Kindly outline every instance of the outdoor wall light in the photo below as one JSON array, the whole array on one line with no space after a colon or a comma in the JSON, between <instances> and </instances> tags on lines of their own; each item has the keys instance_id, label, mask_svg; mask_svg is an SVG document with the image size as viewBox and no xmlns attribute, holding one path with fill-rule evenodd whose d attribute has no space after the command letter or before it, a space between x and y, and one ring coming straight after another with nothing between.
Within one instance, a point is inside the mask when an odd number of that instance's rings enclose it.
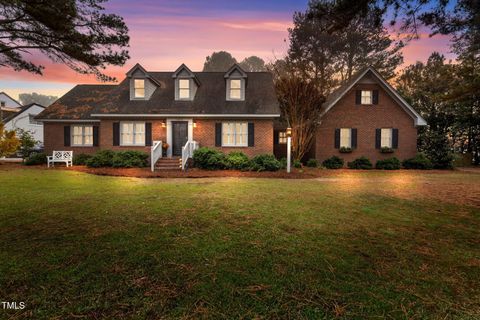
<instances>
[{"instance_id":1,"label":"outdoor wall light","mask_svg":"<svg viewBox=\"0 0 480 320\"><path fill-rule=\"evenodd\" d=\"M193 123L193 127L196 128L197 127L197 123L195 120Z\"/></svg>"},{"instance_id":2,"label":"outdoor wall light","mask_svg":"<svg viewBox=\"0 0 480 320\"><path fill-rule=\"evenodd\" d=\"M166 126L166 125L165 121L163 121L162 120L161 125L164 129Z\"/></svg>"}]
</instances>

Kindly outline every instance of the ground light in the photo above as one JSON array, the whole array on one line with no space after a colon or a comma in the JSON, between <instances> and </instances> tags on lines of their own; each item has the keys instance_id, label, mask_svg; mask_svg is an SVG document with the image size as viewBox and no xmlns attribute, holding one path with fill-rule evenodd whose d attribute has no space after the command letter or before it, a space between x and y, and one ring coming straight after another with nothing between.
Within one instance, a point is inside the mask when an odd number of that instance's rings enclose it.
<instances>
[{"instance_id":1,"label":"ground light","mask_svg":"<svg viewBox=\"0 0 480 320\"><path fill-rule=\"evenodd\" d=\"M286 130L287 140L287 173L290 173L291 171L291 140L292 130L289 126Z\"/></svg>"}]
</instances>

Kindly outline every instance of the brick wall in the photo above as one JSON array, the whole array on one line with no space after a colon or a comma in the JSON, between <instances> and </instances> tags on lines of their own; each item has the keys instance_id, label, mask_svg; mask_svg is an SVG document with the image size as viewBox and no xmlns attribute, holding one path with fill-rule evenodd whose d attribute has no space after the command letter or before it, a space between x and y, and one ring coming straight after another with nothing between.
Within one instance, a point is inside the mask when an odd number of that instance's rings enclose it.
<instances>
[{"instance_id":1,"label":"brick wall","mask_svg":"<svg viewBox=\"0 0 480 320\"><path fill-rule=\"evenodd\" d=\"M216 148L223 152L228 153L232 151L239 151L243 152L249 156L252 156L265 153L272 154L273 152L273 120L239 120L227 120L230 121L245 121L254 123L254 147L222 147ZM225 121L220 119L216 120L200 119L196 119L197 126L193 130L193 139L199 142L201 147L206 146L215 148L215 123Z\"/></svg>"},{"instance_id":2,"label":"brick wall","mask_svg":"<svg viewBox=\"0 0 480 320\"><path fill-rule=\"evenodd\" d=\"M412 157L416 154L417 146L417 129L414 125L414 120L404 109L393 100L383 88L376 84L357 84L323 117L321 125L317 132L316 139L315 155L317 159L321 161L334 155L341 157L347 162L359 157L364 156L368 157L374 165L377 160L395 156L401 160ZM375 128L398 128L399 132L398 147L393 154L382 154L379 150L375 148ZM335 128L357 128L357 148L351 154L340 153L338 149L335 149L334 142ZM355 105L355 90L366 90L379 90L379 103L376 105Z\"/></svg>"},{"instance_id":3,"label":"brick wall","mask_svg":"<svg viewBox=\"0 0 480 320\"><path fill-rule=\"evenodd\" d=\"M150 147L134 146L113 146L113 123L120 120L103 120L99 123L93 124L99 127L99 147L64 147L64 125L82 124L81 122L75 123L52 123L46 122L44 125L44 143L46 152L50 153L54 150L73 150L74 154L85 153L93 153L101 149L124 150L136 150L150 152ZM255 143L255 147L221 147L220 150L227 153L233 151L241 151L250 156L263 153L273 153L273 125L272 120L240 120L254 123ZM223 120L216 120L196 119L197 127L193 129L193 139L199 142L201 146L215 147L215 123ZM152 122L152 141L161 140L166 142L166 128L161 125L166 120L146 120L145 122ZM122 119L122 121L129 121L128 119ZM138 119L130 121L140 121Z\"/></svg>"}]
</instances>

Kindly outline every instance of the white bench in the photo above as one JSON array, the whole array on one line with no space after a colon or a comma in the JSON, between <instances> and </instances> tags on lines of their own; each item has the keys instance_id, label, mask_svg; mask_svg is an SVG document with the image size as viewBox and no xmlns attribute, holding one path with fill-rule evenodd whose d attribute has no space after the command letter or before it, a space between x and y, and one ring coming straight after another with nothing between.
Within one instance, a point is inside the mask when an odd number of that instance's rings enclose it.
<instances>
[{"instance_id":1,"label":"white bench","mask_svg":"<svg viewBox=\"0 0 480 320\"><path fill-rule=\"evenodd\" d=\"M48 167L50 167L51 162L53 167L55 162L61 162L65 163L67 167L68 167L73 165L73 151L53 151L52 156L47 156L47 163Z\"/></svg>"}]
</instances>

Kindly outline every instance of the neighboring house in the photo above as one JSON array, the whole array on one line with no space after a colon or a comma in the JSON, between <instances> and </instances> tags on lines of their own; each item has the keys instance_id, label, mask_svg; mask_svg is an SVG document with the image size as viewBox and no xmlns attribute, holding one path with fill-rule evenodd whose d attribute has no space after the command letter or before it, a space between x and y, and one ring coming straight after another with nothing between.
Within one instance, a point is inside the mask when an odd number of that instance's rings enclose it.
<instances>
[{"instance_id":1,"label":"neighboring house","mask_svg":"<svg viewBox=\"0 0 480 320\"><path fill-rule=\"evenodd\" d=\"M322 161L334 155L341 157L347 162L362 156L368 157L374 165L377 160L392 157L396 157L401 160L415 156L417 149L417 127L426 125L426 121L384 80L375 69L370 67L363 70L355 75L352 79L329 96L323 106L323 116L312 147L307 156ZM285 156L286 151L286 140L284 128L275 126L275 149L277 157ZM381 153L382 148L391 148L394 153ZM351 153L340 153L342 147L351 149Z\"/></svg>"},{"instance_id":2,"label":"neighboring house","mask_svg":"<svg viewBox=\"0 0 480 320\"><path fill-rule=\"evenodd\" d=\"M0 120L4 120L6 118L11 116L19 111L22 106L19 102L14 99L4 92L0 92L0 108L2 116Z\"/></svg>"},{"instance_id":3,"label":"neighboring house","mask_svg":"<svg viewBox=\"0 0 480 320\"><path fill-rule=\"evenodd\" d=\"M169 145L167 157L182 157L182 149L188 141L195 142L195 146L215 147L225 152L241 151L250 156L267 153L273 154L273 120L281 116L274 90L272 74L265 72L245 72L236 64L226 72L193 72L183 64L174 72L149 72L137 64L126 74L126 78L118 85L78 85L38 115L36 119L44 123L44 144L46 152L54 150L73 150L74 154L94 152L101 149L151 151L151 146L160 140Z\"/></svg>"},{"instance_id":4,"label":"neighboring house","mask_svg":"<svg viewBox=\"0 0 480 320\"><path fill-rule=\"evenodd\" d=\"M43 111L45 107L35 103L31 103L23 107L17 112L4 119L5 127L7 130L11 130L22 129L26 131L30 131L33 136L35 140L39 141L38 147L42 147L44 138L43 131L43 123L38 121L34 117Z\"/></svg>"}]
</instances>

